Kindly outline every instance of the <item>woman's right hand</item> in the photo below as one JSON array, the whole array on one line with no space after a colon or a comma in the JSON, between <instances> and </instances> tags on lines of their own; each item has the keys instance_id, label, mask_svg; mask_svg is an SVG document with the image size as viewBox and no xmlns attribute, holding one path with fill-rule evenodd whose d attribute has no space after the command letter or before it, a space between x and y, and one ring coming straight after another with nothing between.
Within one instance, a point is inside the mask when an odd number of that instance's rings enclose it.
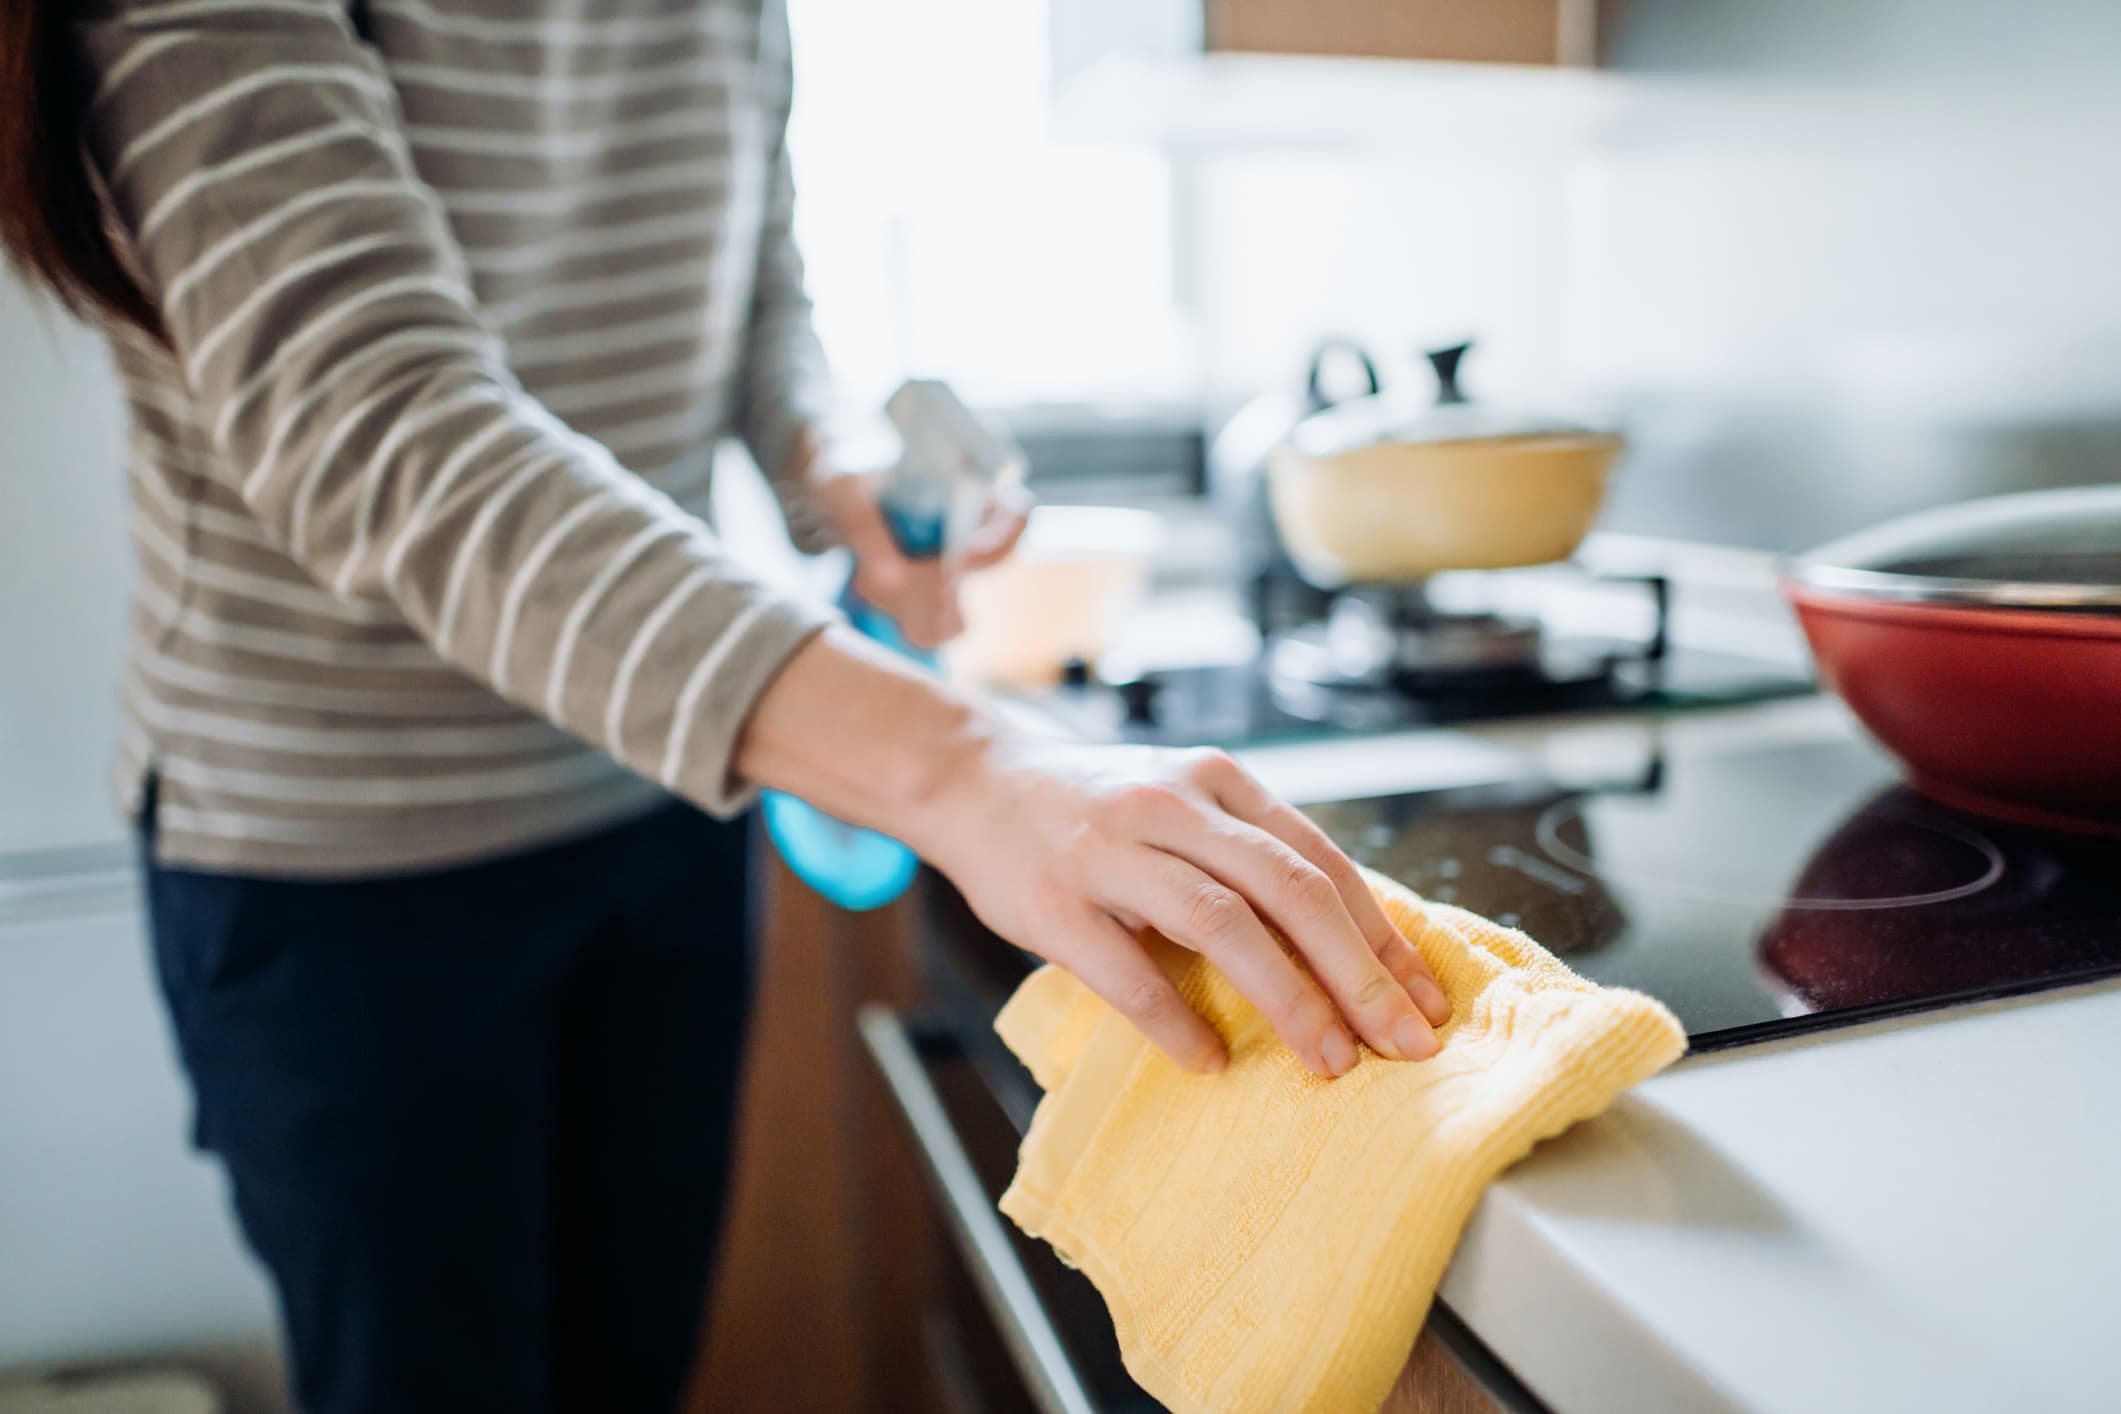
<instances>
[{"instance_id":1,"label":"woman's right hand","mask_svg":"<svg viewBox=\"0 0 2121 1414\"><path fill-rule=\"evenodd\" d=\"M1309 819L1275 798L1224 753L1075 743L1001 734L984 744L935 794L917 845L959 888L982 921L1002 936L1070 970L1179 1063L1196 1070L1219 1070L1227 1058L1220 1038L1188 1004L1136 936L1144 925L1209 958L1315 1072L1343 1075L1357 1063L1356 1037L1387 1058L1422 1061L1439 1049L1434 1028L1449 1018L1448 1001L1416 949L1390 923L1354 866ZM1268 925L1291 942L1294 958L1277 943Z\"/></svg>"}]
</instances>

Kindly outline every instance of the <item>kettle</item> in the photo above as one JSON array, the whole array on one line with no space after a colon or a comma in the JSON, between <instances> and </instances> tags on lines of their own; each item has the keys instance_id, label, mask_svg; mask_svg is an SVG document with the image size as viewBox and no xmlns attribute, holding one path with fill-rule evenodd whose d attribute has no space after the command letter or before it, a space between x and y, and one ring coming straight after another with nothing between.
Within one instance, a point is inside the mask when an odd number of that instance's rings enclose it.
<instances>
[{"instance_id":1,"label":"kettle","mask_svg":"<svg viewBox=\"0 0 2121 1414\"><path fill-rule=\"evenodd\" d=\"M1348 338L1328 338L1312 349L1302 388L1265 393L1246 403L1225 423L1211 443L1208 454L1209 496L1232 534L1234 583L1260 633L1322 617L1333 595L1315 587L1298 572L1283 543L1269 501L1266 471L1271 456L1302 420L1356 397L1376 397L1382 390L1376 361L1364 346Z\"/></svg>"}]
</instances>

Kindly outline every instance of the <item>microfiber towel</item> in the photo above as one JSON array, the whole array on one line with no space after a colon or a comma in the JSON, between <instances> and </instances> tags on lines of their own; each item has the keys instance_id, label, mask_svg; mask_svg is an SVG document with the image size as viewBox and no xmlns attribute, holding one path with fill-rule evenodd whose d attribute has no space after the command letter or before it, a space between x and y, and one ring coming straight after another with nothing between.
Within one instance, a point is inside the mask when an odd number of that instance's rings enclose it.
<instances>
[{"instance_id":1,"label":"microfiber towel","mask_svg":"<svg viewBox=\"0 0 2121 1414\"><path fill-rule=\"evenodd\" d=\"M1026 980L998 1017L996 1028L1045 1090L1001 1210L1089 1276L1107 1301L1129 1372L1175 1414L1375 1410L1407 1359L1464 1223L1486 1185L1539 1142L1590 1116L1683 1054L1685 1033L1667 1009L1647 995L1585 982L1527 936L1368 876L1392 923L1417 945L1452 1001L1441 1052L1427 1062L1391 1062L1371 1054L1340 1080L1316 1078L1212 965L1151 934L1144 939L1229 1046L1230 1065L1212 1077L1185 1072L1072 976L1048 966Z\"/></svg>"}]
</instances>

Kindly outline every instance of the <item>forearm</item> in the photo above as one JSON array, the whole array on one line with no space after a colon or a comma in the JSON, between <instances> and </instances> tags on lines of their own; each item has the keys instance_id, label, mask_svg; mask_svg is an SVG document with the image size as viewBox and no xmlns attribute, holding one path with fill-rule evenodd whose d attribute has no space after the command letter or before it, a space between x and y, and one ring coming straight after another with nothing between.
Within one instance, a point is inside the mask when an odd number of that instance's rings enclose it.
<instances>
[{"instance_id":1,"label":"forearm","mask_svg":"<svg viewBox=\"0 0 2121 1414\"><path fill-rule=\"evenodd\" d=\"M817 635L793 654L758 700L738 738L733 763L736 773L750 781L797 795L850 822L890 832L931 857L938 851L941 820L951 812L951 797L979 768L1006 733L991 708L972 695L947 685L846 628L833 627Z\"/></svg>"},{"instance_id":2,"label":"forearm","mask_svg":"<svg viewBox=\"0 0 2121 1414\"><path fill-rule=\"evenodd\" d=\"M772 161L754 268L736 429L777 495L797 548L814 554L839 542L838 534L813 493L824 456L822 432L832 408L831 372L814 324L802 256L794 234L794 187L785 141L786 109L780 112L781 133ZM786 66L784 15L761 38L779 51L780 82L793 85Z\"/></svg>"},{"instance_id":3,"label":"forearm","mask_svg":"<svg viewBox=\"0 0 2121 1414\"><path fill-rule=\"evenodd\" d=\"M824 432L830 412L829 383L805 307L792 317L797 329L778 338L761 337L756 318L746 352L742 399L737 430L781 506L794 545L805 553L816 554L843 543L817 493L820 485L837 471Z\"/></svg>"}]
</instances>

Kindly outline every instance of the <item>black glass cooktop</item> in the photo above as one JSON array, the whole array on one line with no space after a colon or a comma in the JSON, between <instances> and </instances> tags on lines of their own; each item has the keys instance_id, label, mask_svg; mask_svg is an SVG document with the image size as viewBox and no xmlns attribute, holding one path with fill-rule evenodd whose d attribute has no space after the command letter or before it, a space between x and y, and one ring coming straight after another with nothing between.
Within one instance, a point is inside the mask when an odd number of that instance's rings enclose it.
<instances>
[{"instance_id":1,"label":"black glass cooktop","mask_svg":"<svg viewBox=\"0 0 2121 1414\"><path fill-rule=\"evenodd\" d=\"M1604 640L1569 640L1548 646L1537 671L1428 687L1420 692L1320 687L1278 678L1260 658L1241 664L1159 669L1121 683L1083 682L1037 696L1039 710L1081 736L1158 744L1255 746L1274 742L1429 727L1475 721L1628 709L1668 711L1725 706L1807 694L1817 689L1807 672L1757 657L1682 646L1653 661L1628 658L1628 644Z\"/></svg>"},{"instance_id":2,"label":"black glass cooktop","mask_svg":"<svg viewBox=\"0 0 2121 1414\"><path fill-rule=\"evenodd\" d=\"M2121 973L2121 841L2068 836L2006 825L1942 808L1897 784L1889 761L1858 741L1833 738L1731 744L1659 758L1637 779L1584 790L1545 785L1393 796L1305 807L1350 855L1424 893L1522 928L1591 979L1643 989L1672 1007L1699 1052L1836 1023L2027 991Z\"/></svg>"}]
</instances>

